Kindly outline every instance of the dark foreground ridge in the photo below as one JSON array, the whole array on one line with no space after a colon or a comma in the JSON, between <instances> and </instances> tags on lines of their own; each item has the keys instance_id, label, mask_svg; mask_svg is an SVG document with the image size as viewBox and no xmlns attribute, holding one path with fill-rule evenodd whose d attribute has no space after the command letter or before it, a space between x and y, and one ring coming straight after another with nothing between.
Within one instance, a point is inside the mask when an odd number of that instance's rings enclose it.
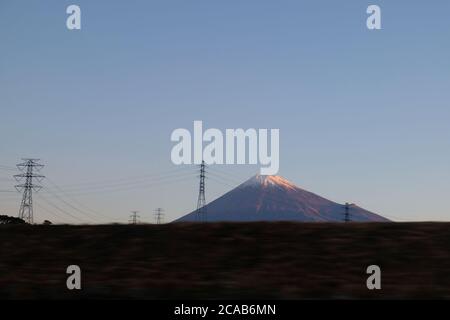
<instances>
[{"instance_id":1,"label":"dark foreground ridge","mask_svg":"<svg viewBox=\"0 0 450 320\"><path fill-rule=\"evenodd\" d=\"M239 298L257 299L261 298L274 299L331 298L335 299L356 298L391 299L400 298L450 298L450 223L378 223L350 224L273 222L269 223L240 223L184 224L123 226L118 225L98 226L0 226L0 298L54 298L59 299L82 298L181 299L228 299ZM69 291L66 287L66 268L70 265L79 265L82 270L82 291ZM382 272L382 289L370 291L366 286L366 267L373 264L380 265Z\"/></svg>"}]
</instances>

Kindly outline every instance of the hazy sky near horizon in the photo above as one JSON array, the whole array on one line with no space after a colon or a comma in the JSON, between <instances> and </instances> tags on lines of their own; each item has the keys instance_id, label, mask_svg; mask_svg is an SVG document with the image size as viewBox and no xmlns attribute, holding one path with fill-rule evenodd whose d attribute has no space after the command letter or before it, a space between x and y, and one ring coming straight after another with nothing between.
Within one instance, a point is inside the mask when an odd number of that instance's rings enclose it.
<instances>
[{"instance_id":1,"label":"hazy sky near horizon","mask_svg":"<svg viewBox=\"0 0 450 320\"><path fill-rule=\"evenodd\" d=\"M196 205L198 185L194 167L175 169L170 160L170 133L177 128L192 128L193 120L202 120L206 128L280 128L280 174L301 187L339 203L354 202L371 211L399 221L426 220L450 220L450 203L447 198L450 186L450 1L322 1L207 0L171 1L34 1L0 0L0 189L4 191L13 190L12 171L1 166L14 166L23 157L38 157L46 166L42 172L50 178L40 196L36 196L36 221L76 222L69 213L89 222L87 213L113 221L126 222L130 210L139 210L143 221L152 222L155 207L164 207L167 222L193 210ZM223 172L207 180L207 201L212 200L259 171L259 166L223 166L216 169ZM366 7L375 3L382 8L382 31L369 31L366 27ZM71 4L80 5L82 12L82 31L69 31L66 27L66 7ZM0 214L17 214L20 194L0 192Z\"/></svg>"}]
</instances>

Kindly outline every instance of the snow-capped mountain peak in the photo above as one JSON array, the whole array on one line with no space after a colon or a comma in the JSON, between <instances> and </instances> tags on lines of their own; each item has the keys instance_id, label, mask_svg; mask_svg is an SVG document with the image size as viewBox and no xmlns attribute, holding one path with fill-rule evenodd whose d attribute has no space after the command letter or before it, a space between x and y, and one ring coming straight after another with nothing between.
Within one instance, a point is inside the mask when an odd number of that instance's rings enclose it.
<instances>
[{"instance_id":1,"label":"snow-capped mountain peak","mask_svg":"<svg viewBox=\"0 0 450 320\"><path fill-rule=\"evenodd\" d=\"M351 206L349 211L345 205L334 202L306 190L301 189L283 177L279 176L256 175L222 196L214 200L206 205L207 221L271 221L340 222L344 221L344 216L348 210L351 221L389 221L383 217L357 206ZM196 210L176 220L179 221L199 221Z\"/></svg>"},{"instance_id":2,"label":"snow-capped mountain peak","mask_svg":"<svg viewBox=\"0 0 450 320\"><path fill-rule=\"evenodd\" d=\"M286 179L280 176L272 175L263 175L257 174L245 182L240 185L239 188L252 187L265 187L263 188L272 187L279 187L283 189L295 190L299 188Z\"/></svg>"}]
</instances>

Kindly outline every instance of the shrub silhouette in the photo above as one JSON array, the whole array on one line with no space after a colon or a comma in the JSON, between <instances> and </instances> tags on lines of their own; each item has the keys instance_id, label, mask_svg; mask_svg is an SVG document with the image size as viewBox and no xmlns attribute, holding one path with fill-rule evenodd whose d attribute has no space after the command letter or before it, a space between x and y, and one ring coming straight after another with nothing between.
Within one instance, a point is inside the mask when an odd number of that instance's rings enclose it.
<instances>
[{"instance_id":1,"label":"shrub silhouette","mask_svg":"<svg viewBox=\"0 0 450 320\"><path fill-rule=\"evenodd\" d=\"M13 217L5 215L0 215L0 224L25 224L26 222L22 219L15 217Z\"/></svg>"}]
</instances>

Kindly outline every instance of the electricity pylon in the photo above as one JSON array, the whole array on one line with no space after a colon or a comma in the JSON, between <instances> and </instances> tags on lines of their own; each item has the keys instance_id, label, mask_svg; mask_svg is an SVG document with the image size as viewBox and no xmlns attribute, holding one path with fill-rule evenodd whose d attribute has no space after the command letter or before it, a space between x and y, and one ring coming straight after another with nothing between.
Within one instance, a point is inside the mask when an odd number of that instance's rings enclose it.
<instances>
[{"instance_id":1,"label":"electricity pylon","mask_svg":"<svg viewBox=\"0 0 450 320\"><path fill-rule=\"evenodd\" d=\"M131 213L129 223L135 225L139 223L139 220L138 219L140 218L138 214L138 211L131 211L132 215Z\"/></svg>"},{"instance_id":2,"label":"electricity pylon","mask_svg":"<svg viewBox=\"0 0 450 320\"><path fill-rule=\"evenodd\" d=\"M164 212L163 214L164 210L162 208L159 208L155 209L155 216L156 224L161 224L162 222L162 218L163 220Z\"/></svg>"},{"instance_id":3,"label":"electricity pylon","mask_svg":"<svg viewBox=\"0 0 450 320\"><path fill-rule=\"evenodd\" d=\"M350 209L351 203L350 205L347 201L345 204L345 213L344 220L345 222L349 222L351 221L350 218Z\"/></svg>"},{"instance_id":4,"label":"electricity pylon","mask_svg":"<svg viewBox=\"0 0 450 320\"><path fill-rule=\"evenodd\" d=\"M205 199L205 187L206 165L204 161L203 160L200 166L200 178L199 191L196 214L198 221L202 222L206 222L207 220L206 200Z\"/></svg>"},{"instance_id":5,"label":"electricity pylon","mask_svg":"<svg viewBox=\"0 0 450 320\"><path fill-rule=\"evenodd\" d=\"M26 222L30 224L34 224L33 209L33 191L38 192L42 187L41 185L33 183L35 179L39 184L45 177L45 176L35 173L40 171L44 166L44 165L38 163L39 159L23 158L24 163L17 164L17 167L22 173L14 176L17 182L24 182L15 186L15 187L18 192L23 192L23 194L18 217Z\"/></svg>"}]
</instances>

